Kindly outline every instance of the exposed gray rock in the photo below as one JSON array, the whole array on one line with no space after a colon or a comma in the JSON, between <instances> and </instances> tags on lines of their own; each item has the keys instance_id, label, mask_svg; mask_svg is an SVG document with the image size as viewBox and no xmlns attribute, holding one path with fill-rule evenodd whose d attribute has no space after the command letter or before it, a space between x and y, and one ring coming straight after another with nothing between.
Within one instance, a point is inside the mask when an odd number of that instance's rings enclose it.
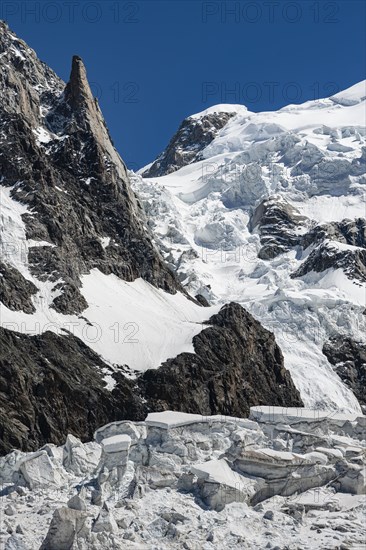
<instances>
[{"instance_id":1,"label":"exposed gray rock","mask_svg":"<svg viewBox=\"0 0 366 550\"><path fill-rule=\"evenodd\" d=\"M332 338L325 343L323 347L323 352L326 356L329 362L334 366L337 373L340 376L347 386L351 388L361 405L366 409L366 397L365 393L366 379L366 346L364 343L355 341L350 338L339 335Z\"/></svg>"},{"instance_id":2,"label":"exposed gray rock","mask_svg":"<svg viewBox=\"0 0 366 550\"><path fill-rule=\"evenodd\" d=\"M299 213L294 207L279 197L276 196L262 201L255 210L251 217L249 227L251 231L256 230L260 233L262 247L257 255L264 260L272 259L279 254L286 252L291 248L300 244L301 238L297 229L306 223L306 218Z\"/></svg>"},{"instance_id":3,"label":"exposed gray rock","mask_svg":"<svg viewBox=\"0 0 366 550\"><path fill-rule=\"evenodd\" d=\"M140 382L151 409L156 410L172 409L203 414L228 414L238 416L248 416L249 407L255 404L272 402L280 405L289 406L302 405L302 401L287 371L284 367L282 354L275 342L273 334L265 329L247 312L239 304L232 303L223 307L218 314L211 317L207 322L210 326L193 338L195 354L183 353L176 358L169 360L157 370L148 370L142 375Z\"/></svg>"},{"instance_id":4,"label":"exposed gray rock","mask_svg":"<svg viewBox=\"0 0 366 550\"><path fill-rule=\"evenodd\" d=\"M106 391L104 381L95 366L107 367L99 357L74 336L58 336L50 332L37 336L22 335L0 328L0 357L3 366L0 375L6 393L13 397L5 403L0 430L0 448L3 453L15 446L30 450L50 441L60 444L68 433L78 434L84 440L91 439L94 429L110 421L126 418L142 420L150 409L161 410L168 408L205 414L230 414L246 416L251 405L270 402L286 406L301 406L302 402L289 374L284 367L282 354L275 341L273 334L263 328L253 317L237 304L229 304L207 322L210 326L193 338L195 354L184 353L168 361L158 369L148 371L138 377L137 383L117 374L117 384L112 392ZM65 463L71 469L90 468L90 462L82 445L70 437L65 448ZM88 378L88 388L82 382Z\"/></svg>"},{"instance_id":5,"label":"exposed gray rock","mask_svg":"<svg viewBox=\"0 0 366 550\"><path fill-rule=\"evenodd\" d=\"M65 507L63 507L58 509L54 512L50 526L46 537L41 546L40 550L71 550L75 540L84 526L87 517L87 513Z\"/></svg>"},{"instance_id":6,"label":"exposed gray rock","mask_svg":"<svg viewBox=\"0 0 366 550\"><path fill-rule=\"evenodd\" d=\"M37 287L29 280L25 279L18 270L11 266L0 262L0 300L5 306L14 311L22 310L26 313L30 314L34 312L35 308L30 297L38 291Z\"/></svg>"},{"instance_id":7,"label":"exposed gray rock","mask_svg":"<svg viewBox=\"0 0 366 550\"><path fill-rule=\"evenodd\" d=\"M132 418L143 417L144 412L133 411L134 404L139 399L135 396L132 383L119 374L119 389L113 392L106 391L104 380L96 367L106 368L105 363L83 343L72 335L60 336L50 332L37 336L24 335L0 328L0 384L6 399L1 399L0 416L0 453L4 454L14 448L33 450L48 442L62 444L68 434L75 434L86 440L91 440L95 429L109 421L128 417ZM81 465L85 464L85 455ZM88 386L84 383L87 378ZM128 408L123 412L121 408Z\"/></svg>"},{"instance_id":8,"label":"exposed gray rock","mask_svg":"<svg viewBox=\"0 0 366 550\"><path fill-rule=\"evenodd\" d=\"M301 277L312 271L320 273L328 269L342 269L349 278L358 280L364 282L366 281L366 249L357 248L347 249L337 246L336 242L326 240L317 246L309 255L295 272L291 276L292 278Z\"/></svg>"},{"instance_id":9,"label":"exposed gray rock","mask_svg":"<svg viewBox=\"0 0 366 550\"><path fill-rule=\"evenodd\" d=\"M345 219L339 222L330 222L326 224L318 225L302 236L301 243L304 249L308 248L312 244L317 244L326 239L362 248L366 248L366 220L359 217L358 219L352 220Z\"/></svg>"},{"instance_id":10,"label":"exposed gray rock","mask_svg":"<svg viewBox=\"0 0 366 550\"><path fill-rule=\"evenodd\" d=\"M201 294L197 294L195 297L198 302L204 307L209 307L210 305L207 299Z\"/></svg>"},{"instance_id":11,"label":"exposed gray rock","mask_svg":"<svg viewBox=\"0 0 366 550\"><path fill-rule=\"evenodd\" d=\"M169 143L167 147L157 158L154 162L143 174L144 177L156 177L165 175L175 171L182 167L199 159L199 154L216 136L219 130L224 127L227 123L235 114L226 112L213 112L200 117L189 117L184 120L178 130Z\"/></svg>"}]
</instances>

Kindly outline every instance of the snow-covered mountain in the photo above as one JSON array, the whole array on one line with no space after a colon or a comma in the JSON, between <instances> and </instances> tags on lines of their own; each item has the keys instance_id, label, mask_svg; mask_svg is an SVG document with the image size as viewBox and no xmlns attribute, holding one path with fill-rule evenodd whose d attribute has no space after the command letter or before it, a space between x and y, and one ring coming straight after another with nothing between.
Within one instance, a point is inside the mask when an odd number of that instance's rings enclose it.
<instances>
[{"instance_id":1,"label":"snow-covered mountain","mask_svg":"<svg viewBox=\"0 0 366 550\"><path fill-rule=\"evenodd\" d=\"M330 355L329 339L351 339L353 348L361 349L365 336L366 235L365 230L366 138L366 80L332 97L285 107L275 112L252 113L240 106L219 105L185 120L176 136L183 132L189 151L199 149L199 143L195 144L198 124L205 132L207 115L224 120L230 111L230 117L214 137L209 129L209 144L192 157L184 155L184 143L175 137L154 163L133 177L134 188L144 203L150 226L164 256L189 292L202 294L211 304L220 304L232 300L241 304L265 326L274 332L285 358L285 365L290 371L305 404L313 407L352 410L360 410L360 404L366 404L357 387L365 383L365 367L357 368L357 359L348 357L348 375ZM165 172L161 174L162 160L176 156L187 160L180 166L165 165ZM155 173L158 162L161 172Z\"/></svg>"},{"instance_id":2,"label":"snow-covered mountain","mask_svg":"<svg viewBox=\"0 0 366 550\"><path fill-rule=\"evenodd\" d=\"M0 23L0 147L1 206L0 229L1 256L0 269L0 420L0 453L15 448L35 451L42 443L61 443L70 432L84 439L90 439L94 430L106 422L124 419L143 420L149 411L176 408L193 413L248 415L250 406L269 403L286 406L302 406L302 401L289 373L283 366L283 358L274 337L237 304L205 306L204 298L190 295L162 257L154 242L147 217L131 187L131 179L122 160L114 147L98 104L92 95L82 60L74 55L69 82L65 84L47 67L25 43Z\"/></svg>"},{"instance_id":3,"label":"snow-covered mountain","mask_svg":"<svg viewBox=\"0 0 366 550\"><path fill-rule=\"evenodd\" d=\"M178 549L201 550L276 548L282 550L360 548L364 539L365 485L365 393L365 208L366 160L365 137L365 82L331 98L285 108L273 113L251 113L243 106L219 105L187 118L159 158L137 174L128 171L114 147L97 101L92 96L82 59L73 57L69 83L64 84L6 24L0 22L0 508L0 546L6 550Z\"/></svg>"}]
</instances>

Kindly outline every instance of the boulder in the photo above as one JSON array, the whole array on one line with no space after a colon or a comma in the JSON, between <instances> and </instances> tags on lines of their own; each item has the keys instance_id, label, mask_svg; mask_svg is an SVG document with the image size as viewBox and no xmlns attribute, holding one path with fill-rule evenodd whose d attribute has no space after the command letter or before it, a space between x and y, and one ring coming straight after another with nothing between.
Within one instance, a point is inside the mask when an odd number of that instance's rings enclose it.
<instances>
[{"instance_id":1,"label":"boulder","mask_svg":"<svg viewBox=\"0 0 366 550\"><path fill-rule=\"evenodd\" d=\"M19 461L19 469L30 489L34 489L38 487L59 487L64 482L64 476L61 471L52 461L49 457L46 451L40 451L27 455Z\"/></svg>"},{"instance_id":2,"label":"boulder","mask_svg":"<svg viewBox=\"0 0 366 550\"><path fill-rule=\"evenodd\" d=\"M47 535L42 544L40 550L71 550L78 535L84 527L87 516L85 512L65 507L63 507L56 510L55 509Z\"/></svg>"},{"instance_id":3,"label":"boulder","mask_svg":"<svg viewBox=\"0 0 366 550\"><path fill-rule=\"evenodd\" d=\"M73 435L69 434L67 437L63 450L63 465L66 470L76 475L81 475L94 470L97 465L100 458L101 452L100 446L92 442L84 445L80 440Z\"/></svg>"},{"instance_id":4,"label":"boulder","mask_svg":"<svg viewBox=\"0 0 366 550\"><path fill-rule=\"evenodd\" d=\"M118 526L116 521L111 511L106 503L104 503L100 511L98 516L93 525L92 530L95 533L106 532L110 533L114 533L118 532Z\"/></svg>"}]
</instances>

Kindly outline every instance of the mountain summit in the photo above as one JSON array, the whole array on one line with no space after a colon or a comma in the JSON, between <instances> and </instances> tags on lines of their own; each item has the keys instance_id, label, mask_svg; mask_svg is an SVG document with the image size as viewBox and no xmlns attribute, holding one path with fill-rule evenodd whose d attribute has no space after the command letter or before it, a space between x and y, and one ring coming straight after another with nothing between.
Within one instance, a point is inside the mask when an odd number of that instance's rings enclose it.
<instances>
[{"instance_id":1,"label":"mountain summit","mask_svg":"<svg viewBox=\"0 0 366 550\"><path fill-rule=\"evenodd\" d=\"M1 89L0 111L1 233L2 256L0 266L1 347L0 358L1 411L0 448L3 453L13 447L30 450L48 442L60 443L69 432L88 440L97 427L109 421L126 418L142 420L152 407L160 410L179 406L188 412L248 414L251 405L270 400L279 405L299 405L303 402L283 364L282 355L272 335L236 303L221 311L221 306L202 307L203 299L190 296L175 273L163 259L149 228L150 222L131 186L131 175L114 147L98 104L92 95L82 60L74 55L69 82L65 85L41 60L2 23L0 43ZM263 379L262 390L257 392L256 380ZM247 345L252 349L252 359L248 362Z\"/></svg>"},{"instance_id":2,"label":"mountain summit","mask_svg":"<svg viewBox=\"0 0 366 550\"><path fill-rule=\"evenodd\" d=\"M366 229L365 211L366 157L366 80L330 97L287 106L277 111L255 113L234 105L227 117L220 114L230 109L220 105L186 119L165 151L133 183L148 212L152 212L150 227L161 243L161 250L190 292L202 294L210 303L218 304L231 300L239 303L266 327L274 332L292 376L306 406L319 408L357 410L366 403L358 388L366 380L360 365L365 339ZM203 133L205 116L222 116L222 126L213 134L207 131L207 140L195 139L195 124ZM342 360L339 365L334 342L344 342Z\"/></svg>"}]
</instances>

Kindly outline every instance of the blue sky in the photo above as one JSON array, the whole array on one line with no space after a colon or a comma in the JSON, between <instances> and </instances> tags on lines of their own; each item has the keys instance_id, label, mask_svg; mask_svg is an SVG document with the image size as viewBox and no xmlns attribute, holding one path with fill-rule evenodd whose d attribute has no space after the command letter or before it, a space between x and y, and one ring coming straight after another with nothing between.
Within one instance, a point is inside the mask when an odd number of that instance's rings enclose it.
<instances>
[{"instance_id":1,"label":"blue sky","mask_svg":"<svg viewBox=\"0 0 366 550\"><path fill-rule=\"evenodd\" d=\"M135 169L151 161L164 148L184 117L218 103L243 103L252 111L277 109L288 103L296 103L330 95L365 78L366 60L365 33L366 3L360 0L301 0L209 1L191 0L95 1L67 0L9 1L0 2L0 17L38 53L39 57L49 65L64 79L68 79L72 54L78 54L84 59L94 93L98 98L115 144L127 164Z\"/></svg>"}]
</instances>

